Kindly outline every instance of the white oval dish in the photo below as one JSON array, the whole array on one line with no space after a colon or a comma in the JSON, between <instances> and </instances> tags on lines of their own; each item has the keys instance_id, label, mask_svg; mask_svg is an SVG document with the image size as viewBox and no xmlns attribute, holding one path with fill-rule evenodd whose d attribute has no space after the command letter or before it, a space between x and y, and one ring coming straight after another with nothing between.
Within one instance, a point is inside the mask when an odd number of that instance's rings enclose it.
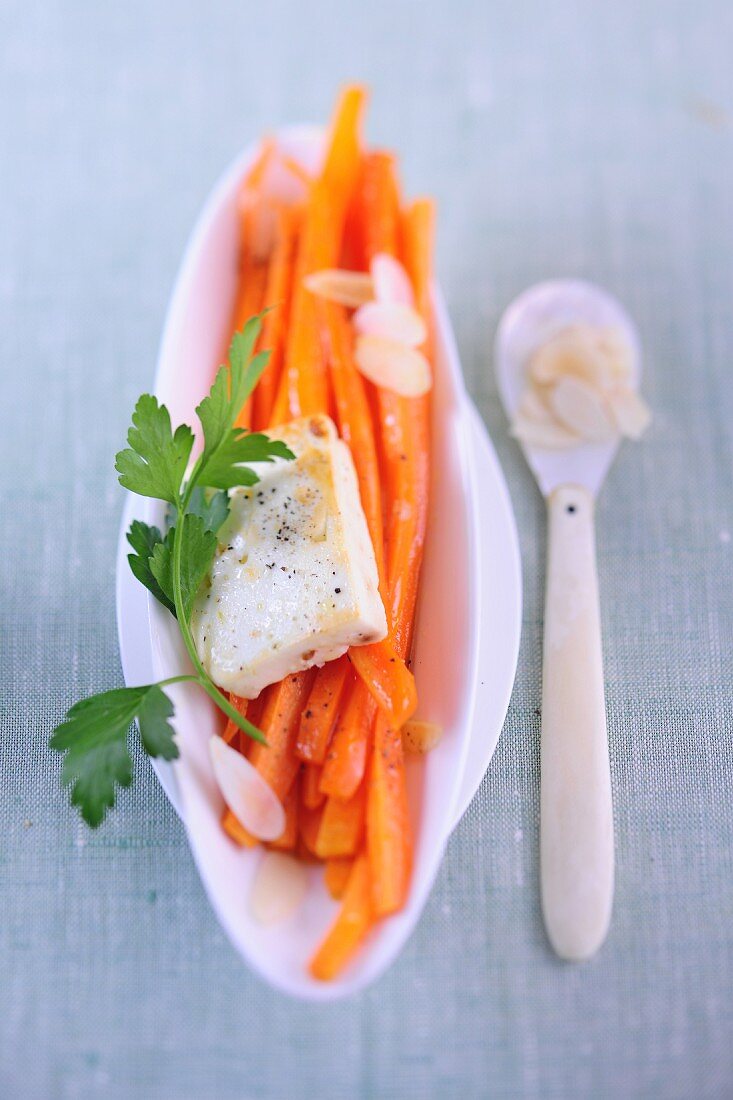
<instances>
[{"instance_id":1,"label":"white oval dish","mask_svg":"<svg viewBox=\"0 0 733 1100\"><path fill-rule=\"evenodd\" d=\"M516 668L521 618L521 579L517 537L507 490L487 434L465 391L451 327L440 294L435 291L436 345L431 510L422 579L413 666L420 700L418 715L442 724L446 735L428 756L408 758L408 785L415 841L415 860L409 900L402 912L378 924L353 963L339 980L323 985L308 976L307 963L338 909L323 886L321 868L309 867L309 889L299 913L286 923L267 928L253 920L247 900L262 850L241 850L223 833L219 822L223 804L210 765L207 742L219 725L214 706L200 690L187 684L167 688L177 709L173 720L181 756L175 763L153 762L161 783L184 822L195 861L214 910L237 950L266 981L292 995L313 1000L331 1000L361 989L376 978L396 956L416 924L437 871L448 836L476 790L491 757L505 717ZM155 393L169 407L174 424L183 421L196 425L194 407L208 389L225 345L235 289L238 184L256 152L254 145L239 157L212 192L188 244L168 311L157 369ZM160 502L128 499L118 551L117 615L123 670L127 684L140 684L175 674L188 666L174 619L131 577L124 534L133 516L162 525L164 517ZM316 167L322 145L322 132L311 127L281 131L277 142L308 168Z\"/></svg>"}]
</instances>

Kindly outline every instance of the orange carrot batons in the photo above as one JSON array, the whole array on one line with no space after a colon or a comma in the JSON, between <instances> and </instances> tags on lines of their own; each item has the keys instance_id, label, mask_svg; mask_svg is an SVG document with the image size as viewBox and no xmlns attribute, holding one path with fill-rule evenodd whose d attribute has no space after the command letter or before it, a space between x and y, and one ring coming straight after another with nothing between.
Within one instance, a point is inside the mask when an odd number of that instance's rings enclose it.
<instances>
[{"instance_id":1,"label":"orange carrot batons","mask_svg":"<svg viewBox=\"0 0 733 1100\"><path fill-rule=\"evenodd\" d=\"M323 809L315 844L315 852L321 859L356 855L362 841L364 830L366 796L363 784L347 802L331 797L327 800Z\"/></svg>"},{"instance_id":2,"label":"orange carrot batons","mask_svg":"<svg viewBox=\"0 0 733 1100\"><path fill-rule=\"evenodd\" d=\"M267 744L253 743L248 758L280 799L284 799L293 783L301 765L294 751L299 718L310 689L313 674L311 670L290 675L280 682L268 688L259 726L267 739Z\"/></svg>"},{"instance_id":3,"label":"orange carrot batons","mask_svg":"<svg viewBox=\"0 0 733 1100\"><path fill-rule=\"evenodd\" d=\"M292 320L288 337L283 380L276 404L278 412L282 411L282 394L287 393L288 412L293 416L323 413L328 407L328 386L313 296L303 286L303 276L337 264L346 212L356 183L360 161L360 129L365 93L361 87L348 87L342 94L336 109L322 171L310 188L296 266L296 285L294 289Z\"/></svg>"},{"instance_id":4,"label":"orange carrot batons","mask_svg":"<svg viewBox=\"0 0 733 1100\"><path fill-rule=\"evenodd\" d=\"M276 222L276 242L268 266L264 297L264 305L269 307L269 312L265 315L260 343L263 349L269 350L270 358L253 395L252 427L256 431L264 430L272 423L271 419L283 362L292 288L294 255L302 210L298 207L282 207L278 212Z\"/></svg>"},{"instance_id":5,"label":"orange carrot batons","mask_svg":"<svg viewBox=\"0 0 733 1100\"><path fill-rule=\"evenodd\" d=\"M269 843L268 847L278 850L292 851L296 846L299 833L299 820L300 784L297 776L283 802L286 818L285 828L280 837Z\"/></svg>"},{"instance_id":6,"label":"orange carrot batons","mask_svg":"<svg viewBox=\"0 0 733 1100\"><path fill-rule=\"evenodd\" d=\"M328 746L338 713L339 704L349 670L348 658L344 656L328 663L317 672L310 695L301 716L295 747L295 752L302 761L321 764L325 758Z\"/></svg>"},{"instance_id":7,"label":"orange carrot batons","mask_svg":"<svg viewBox=\"0 0 733 1100\"><path fill-rule=\"evenodd\" d=\"M311 975L319 980L328 981L337 976L352 958L369 928L371 921L371 896L369 884L369 870L366 858L362 854L353 864L343 897L341 908L329 932L311 961L309 967Z\"/></svg>"},{"instance_id":8,"label":"orange carrot batons","mask_svg":"<svg viewBox=\"0 0 733 1100\"><path fill-rule=\"evenodd\" d=\"M335 857L326 861L324 878L326 886L332 898L338 900L343 896L353 865L353 860L348 857Z\"/></svg>"},{"instance_id":9,"label":"orange carrot batons","mask_svg":"<svg viewBox=\"0 0 733 1100\"><path fill-rule=\"evenodd\" d=\"M345 703L341 709L331 743L323 766L319 788L325 793L344 800L351 798L362 780L366 769L367 753L371 730L377 707L369 691L361 680L355 679L348 690Z\"/></svg>"},{"instance_id":10,"label":"orange carrot batons","mask_svg":"<svg viewBox=\"0 0 733 1100\"><path fill-rule=\"evenodd\" d=\"M411 833L406 790L401 734L380 714L375 725L367 813L367 848L371 877L372 901L375 915L382 916L398 911L405 902L409 885L412 861Z\"/></svg>"}]
</instances>

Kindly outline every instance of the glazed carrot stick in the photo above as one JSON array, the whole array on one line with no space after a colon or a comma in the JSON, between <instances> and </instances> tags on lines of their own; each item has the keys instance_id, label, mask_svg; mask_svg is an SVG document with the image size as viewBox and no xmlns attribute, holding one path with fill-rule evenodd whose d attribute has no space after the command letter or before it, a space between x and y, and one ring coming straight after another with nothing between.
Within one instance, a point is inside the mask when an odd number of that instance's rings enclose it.
<instances>
[{"instance_id":1,"label":"glazed carrot stick","mask_svg":"<svg viewBox=\"0 0 733 1100\"><path fill-rule=\"evenodd\" d=\"M264 302L264 296L267 268L265 264L256 262L250 257L246 260L242 270L234 310L232 325L232 332L240 330L248 319L262 310ZM235 423L236 427L249 428L251 420L252 399L250 396L244 404L238 415Z\"/></svg>"},{"instance_id":2,"label":"glazed carrot stick","mask_svg":"<svg viewBox=\"0 0 733 1100\"><path fill-rule=\"evenodd\" d=\"M332 898L338 900L343 896L353 865L353 860L349 857L336 857L326 860L324 878L325 884Z\"/></svg>"},{"instance_id":3,"label":"glazed carrot stick","mask_svg":"<svg viewBox=\"0 0 733 1100\"><path fill-rule=\"evenodd\" d=\"M318 301L318 312L328 356L330 377L333 390L340 436L350 448L357 473L361 500L375 554L381 589L384 578L383 536L382 509L378 460L374 432L365 384L354 363L353 356L353 334L344 308L333 303Z\"/></svg>"},{"instance_id":4,"label":"glazed carrot stick","mask_svg":"<svg viewBox=\"0 0 733 1100\"><path fill-rule=\"evenodd\" d=\"M388 614L395 650L400 657L408 656L425 531L428 483L426 402L403 398L380 388L377 399L386 487L387 565ZM412 860L406 785L399 725L380 712L375 725L367 808L367 846L374 913L379 916L394 912L405 902ZM393 164L389 157L373 156L365 161L361 187L364 250L368 262L377 251L398 255L401 233L398 186ZM419 252L411 243L412 271L429 263L429 249Z\"/></svg>"},{"instance_id":5,"label":"glazed carrot stick","mask_svg":"<svg viewBox=\"0 0 733 1100\"><path fill-rule=\"evenodd\" d=\"M360 155L360 125L365 96L362 88L349 86L342 94L337 105L323 168L310 190L297 260L292 316L288 337L283 378L275 407L278 413L283 412L283 393L287 393L287 405L291 416L308 415L325 411L328 406L328 386L313 296L303 287L303 277L307 274L334 265L337 259L346 212L357 179Z\"/></svg>"},{"instance_id":6,"label":"glazed carrot stick","mask_svg":"<svg viewBox=\"0 0 733 1100\"><path fill-rule=\"evenodd\" d=\"M252 427L257 432L270 426L283 360L293 274L292 268L299 223L303 212L297 207L282 207L277 214L276 242L268 265L266 284L264 292L264 305L270 307L263 321L261 346L270 351L270 358L253 395Z\"/></svg>"},{"instance_id":7,"label":"glazed carrot stick","mask_svg":"<svg viewBox=\"0 0 733 1100\"><path fill-rule=\"evenodd\" d=\"M411 846L401 738L399 730L379 718L375 730L367 814L367 844L371 874L372 901L377 916L393 912L404 903L411 867ZM392 599L390 608L397 652L404 656L409 653L427 516L428 482L429 401L428 397L406 402L407 414L404 421L405 468L411 477L399 487L406 490L412 507L409 525L394 524L389 548L388 571ZM431 204L421 201L410 208L405 216L403 233L405 264L413 282L417 304L429 324L433 212Z\"/></svg>"},{"instance_id":8,"label":"glazed carrot stick","mask_svg":"<svg viewBox=\"0 0 733 1100\"><path fill-rule=\"evenodd\" d=\"M299 810L299 836L306 849L312 855L317 856L316 844L324 807L308 808L303 801L301 792L301 800Z\"/></svg>"},{"instance_id":9,"label":"glazed carrot stick","mask_svg":"<svg viewBox=\"0 0 733 1100\"><path fill-rule=\"evenodd\" d=\"M325 939L311 960L309 967L310 973L317 979L327 981L337 976L350 960L367 932L371 921L371 895L369 883L369 870L366 857L362 855L355 860L344 893L341 908Z\"/></svg>"},{"instance_id":10,"label":"glazed carrot stick","mask_svg":"<svg viewBox=\"0 0 733 1100\"><path fill-rule=\"evenodd\" d=\"M286 823L284 831L279 838L269 843L268 847L278 850L291 850L295 848L299 833L299 827L300 777L297 776L283 802L283 806L286 817Z\"/></svg>"},{"instance_id":11,"label":"glazed carrot stick","mask_svg":"<svg viewBox=\"0 0 733 1100\"><path fill-rule=\"evenodd\" d=\"M309 809L316 809L322 805L325 800L325 794L320 790L321 766L317 764L305 764L301 773L302 795L302 800L304 805Z\"/></svg>"},{"instance_id":12,"label":"glazed carrot stick","mask_svg":"<svg viewBox=\"0 0 733 1100\"><path fill-rule=\"evenodd\" d=\"M226 807L222 815L221 822L222 827L229 837L239 845L245 847L254 847L260 842L246 830L228 807Z\"/></svg>"},{"instance_id":13,"label":"glazed carrot stick","mask_svg":"<svg viewBox=\"0 0 733 1100\"><path fill-rule=\"evenodd\" d=\"M353 647L349 651L349 658L354 669L381 709L386 712L390 719L398 728L414 714L417 704L417 694L414 678L404 661L405 654L399 653L387 638L380 642Z\"/></svg>"},{"instance_id":14,"label":"glazed carrot stick","mask_svg":"<svg viewBox=\"0 0 733 1100\"><path fill-rule=\"evenodd\" d=\"M295 754L294 747L300 713L308 696L312 681L312 670L291 675L268 689L259 726L267 739L267 746L254 741L248 758L280 799L284 799L293 783L300 767L300 762Z\"/></svg>"},{"instance_id":15,"label":"glazed carrot stick","mask_svg":"<svg viewBox=\"0 0 733 1100\"><path fill-rule=\"evenodd\" d=\"M331 797L327 800L323 809L315 845L315 853L323 859L339 856L355 856L362 842L364 828L366 801L365 786L362 784L350 800L344 801Z\"/></svg>"},{"instance_id":16,"label":"glazed carrot stick","mask_svg":"<svg viewBox=\"0 0 733 1100\"><path fill-rule=\"evenodd\" d=\"M420 569L426 529L429 485L430 394L409 402L411 448L414 462L413 476L415 513L411 548L406 549L404 536L391 547L390 575L394 578L392 586L393 599L391 612L395 626L395 644L398 652L408 655L411 645ZM403 260L414 287L416 305L427 325L429 336L423 351L430 357L432 350L430 333L432 328L431 289L434 222L434 205L430 200L422 199L413 203L404 214L402 222ZM398 589L396 581L400 570L404 581Z\"/></svg>"},{"instance_id":17,"label":"glazed carrot stick","mask_svg":"<svg viewBox=\"0 0 733 1100\"><path fill-rule=\"evenodd\" d=\"M226 726L222 735L224 741L228 744L234 743L236 747L240 747L238 744L240 729L235 724L232 719L228 719ZM232 693L229 697L231 703L243 717L247 717L248 709L250 701ZM251 738L247 738L248 743Z\"/></svg>"},{"instance_id":18,"label":"glazed carrot stick","mask_svg":"<svg viewBox=\"0 0 733 1100\"><path fill-rule=\"evenodd\" d=\"M383 151L371 151L363 158L358 191L357 208L359 212L357 233L363 263L366 268L375 254L385 252L395 256L399 249L400 219L400 200L395 157L390 153Z\"/></svg>"},{"instance_id":19,"label":"glazed carrot stick","mask_svg":"<svg viewBox=\"0 0 733 1100\"><path fill-rule=\"evenodd\" d=\"M348 659L345 655L337 660L326 663L317 673L301 719L295 745L296 755L303 761L319 764L323 762L337 717L339 704L349 670Z\"/></svg>"},{"instance_id":20,"label":"glazed carrot stick","mask_svg":"<svg viewBox=\"0 0 733 1100\"><path fill-rule=\"evenodd\" d=\"M371 876L372 907L376 916L384 916L401 908L406 898L412 863L412 848L401 734L380 714L375 725L367 810L367 850Z\"/></svg>"},{"instance_id":21,"label":"glazed carrot stick","mask_svg":"<svg viewBox=\"0 0 733 1100\"><path fill-rule=\"evenodd\" d=\"M352 797L363 779L367 758L369 738L377 707L369 691L362 680L353 680L338 717L331 744L325 758L321 775L320 788L324 793L344 800Z\"/></svg>"}]
</instances>

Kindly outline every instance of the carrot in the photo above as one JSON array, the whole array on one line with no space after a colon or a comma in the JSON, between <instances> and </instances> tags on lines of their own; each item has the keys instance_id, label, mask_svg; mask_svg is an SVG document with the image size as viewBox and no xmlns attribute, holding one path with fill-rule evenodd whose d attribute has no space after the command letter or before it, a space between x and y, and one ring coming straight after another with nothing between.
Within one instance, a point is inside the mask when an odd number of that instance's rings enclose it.
<instances>
[{"instance_id":1,"label":"carrot","mask_svg":"<svg viewBox=\"0 0 733 1100\"><path fill-rule=\"evenodd\" d=\"M380 714L375 725L367 809L367 850L371 875L371 888L374 911L377 916L384 916L401 908L406 898L412 862L411 839L401 734Z\"/></svg>"},{"instance_id":2,"label":"carrot","mask_svg":"<svg viewBox=\"0 0 733 1100\"><path fill-rule=\"evenodd\" d=\"M248 319L262 310L264 302L264 296L267 266L248 257L241 272L240 282L235 303L232 325L232 332L240 330ZM251 420L252 398L249 397L238 413L235 423L236 427L249 428Z\"/></svg>"},{"instance_id":3,"label":"carrot","mask_svg":"<svg viewBox=\"0 0 733 1100\"><path fill-rule=\"evenodd\" d=\"M323 807L315 808L308 808L303 801L301 793L301 801L299 809L299 836L305 847L312 855L317 856L316 844L323 812Z\"/></svg>"},{"instance_id":4,"label":"carrot","mask_svg":"<svg viewBox=\"0 0 733 1100\"><path fill-rule=\"evenodd\" d=\"M337 660L328 662L318 672L301 718L295 746L295 752L301 760L313 763L322 763L325 757L338 712L339 703L349 670L348 660L345 655Z\"/></svg>"},{"instance_id":5,"label":"carrot","mask_svg":"<svg viewBox=\"0 0 733 1100\"><path fill-rule=\"evenodd\" d=\"M248 758L280 799L284 799L293 783L300 767L300 762L293 751L300 712L308 695L312 680L312 673L308 671L290 675L268 689L259 726L267 739L267 746L254 741Z\"/></svg>"},{"instance_id":6,"label":"carrot","mask_svg":"<svg viewBox=\"0 0 733 1100\"><path fill-rule=\"evenodd\" d=\"M376 253L385 252L395 256L399 248L400 216L399 183L397 179L395 158L391 153L383 151L371 151L363 159L357 200L359 212L357 233L362 261L366 267Z\"/></svg>"},{"instance_id":7,"label":"carrot","mask_svg":"<svg viewBox=\"0 0 733 1100\"><path fill-rule=\"evenodd\" d=\"M350 875L354 860L348 857L334 857L326 861L324 878L325 884L332 898L337 900L342 897Z\"/></svg>"},{"instance_id":8,"label":"carrot","mask_svg":"<svg viewBox=\"0 0 733 1100\"><path fill-rule=\"evenodd\" d=\"M245 748L238 744L240 731L239 728L232 719L228 719L226 726L222 735L224 741L228 744L234 743L236 747ZM232 693L229 697L229 700L242 717L247 717L249 701ZM250 738L246 738L248 743Z\"/></svg>"},{"instance_id":9,"label":"carrot","mask_svg":"<svg viewBox=\"0 0 733 1100\"><path fill-rule=\"evenodd\" d=\"M319 764L307 764L303 766L302 775L302 784L303 792L302 796L303 804L309 809L316 809L322 805L325 799L325 794L320 790L321 768Z\"/></svg>"},{"instance_id":10,"label":"carrot","mask_svg":"<svg viewBox=\"0 0 733 1100\"><path fill-rule=\"evenodd\" d=\"M367 932L372 920L368 862L363 855L355 860L344 893L341 908L327 935L309 964L310 974L317 979L327 981L337 976L350 960Z\"/></svg>"},{"instance_id":11,"label":"carrot","mask_svg":"<svg viewBox=\"0 0 733 1100\"><path fill-rule=\"evenodd\" d=\"M315 854L324 859L339 856L355 856L360 846L364 830L366 795L363 783L350 800L344 801L331 797L327 800L323 809L315 844Z\"/></svg>"},{"instance_id":12,"label":"carrot","mask_svg":"<svg viewBox=\"0 0 733 1100\"><path fill-rule=\"evenodd\" d=\"M364 380L356 368L353 358L353 335L344 308L330 302L319 302L318 309L321 326L328 353L330 378L334 395L339 433L350 448L356 469L361 501L375 554L381 589L384 578L383 536L382 508L378 460L373 425Z\"/></svg>"},{"instance_id":13,"label":"carrot","mask_svg":"<svg viewBox=\"0 0 733 1100\"><path fill-rule=\"evenodd\" d=\"M319 788L326 794L344 800L352 797L362 780L365 772L369 738L376 711L376 704L362 681L352 679L337 721L332 740L323 765Z\"/></svg>"},{"instance_id":14,"label":"carrot","mask_svg":"<svg viewBox=\"0 0 733 1100\"><path fill-rule=\"evenodd\" d=\"M284 412L286 406L292 416L309 415L328 409L328 386L313 296L304 288L303 279L306 274L335 265L347 209L357 178L360 154L359 130L365 97L363 89L354 86L344 89L337 106L322 171L310 189L296 265L292 317L288 337L283 375L275 406L278 415Z\"/></svg>"},{"instance_id":15,"label":"carrot","mask_svg":"<svg viewBox=\"0 0 733 1100\"><path fill-rule=\"evenodd\" d=\"M297 776L283 802L286 818L285 828L281 836L274 841L270 842L268 846L277 850L291 850L295 848L299 833L299 777Z\"/></svg>"},{"instance_id":16,"label":"carrot","mask_svg":"<svg viewBox=\"0 0 733 1100\"><path fill-rule=\"evenodd\" d=\"M239 845L245 847L254 847L260 842L247 831L237 818L228 807L225 807L221 820L222 827L229 837Z\"/></svg>"},{"instance_id":17,"label":"carrot","mask_svg":"<svg viewBox=\"0 0 733 1100\"><path fill-rule=\"evenodd\" d=\"M243 257L257 253L263 212L263 188L266 175L276 151L276 144L273 137L269 136L263 139L257 156L241 183L239 194L240 249L240 262Z\"/></svg>"},{"instance_id":18,"label":"carrot","mask_svg":"<svg viewBox=\"0 0 733 1100\"><path fill-rule=\"evenodd\" d=\"M407 537L395 538L391 548L390 575L393 579L393 601L391 610L395 628L395 642L397 650L404 655L410 652L419 578L427 521L429 482L430 396L409 401L410 449L413 461L413 502L415 507L411 546L407 547ZM431 294L434 206L428 199L415 201L404 213L402 235L405 267L413 283L416 305L425 320L430 334L432 321ZM430 356L432 349L430 335L423 351ZM399 574L404 582L398 587L395 580Z\"/></svg>"},{"instance_id":19,"label":"carrot","mask_svg":"<svg viewBox=\"0 0 733 1100\"><path fill-rule=\"evenodd\" d=\"M388 638L378 642L349 649L349 658L354 669L380 707L389 717L391 722L399 727L414 714L417 704L417 695L414 677L404 662L405 653L398 653Z\"/></svg>"},{"instance_id":20,"label":"carrot","mask_svg":"<svg viewBox=\"0 0 733 1100\"><path fill-rule=\"evenodd\" d=\"M264 305L271 307L264 319L260 346L270 351L270 358L253 395L252 427L257 432L270 426L284 355L289 304L293 278L292 267L299 223L302 213L299 207L282 207L277 214L277 229L275 246L269 261L264 296Z\"/></svg>"},{"instance_id":21,"label":"carrot","mask_svg":"<svg viewBox=\"0 0 733 1100\"><path fill-rule=\"evenodd\" d=\"M426 526L429 469L428 454L427 400L402 398L382 388L376 393L387 497L386 521L388 614L394 648L398 656L408 658ZM405 773L399 724L380 712L375 725L367 809L367 846L374 911L379 917L395 911L405 902L412 860ZM362 229L366 261L379 251L398 256L401 236L406 238L405 256L420 308L427 309L430 257L427 220L422 209L401 219L399 212L399 191L392 162L387 157L373 156L365 161L361 187L363 208Z\"/></svg>"}]
</instances>

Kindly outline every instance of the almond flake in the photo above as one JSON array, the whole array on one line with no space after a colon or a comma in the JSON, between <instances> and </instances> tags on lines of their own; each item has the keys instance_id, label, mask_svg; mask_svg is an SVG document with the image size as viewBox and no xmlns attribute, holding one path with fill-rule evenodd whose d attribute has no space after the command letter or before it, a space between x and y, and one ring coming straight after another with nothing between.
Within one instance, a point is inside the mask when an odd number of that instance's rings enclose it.
<instances>
[{"instance_id":1,"label":"almond flake","mask_svg":"<svg viewBox=\"0 0 733 1100\"><path fill-rule=\"evenodd\" d=\"M443 735L442 727L433 722L412 719L406 722L402 727L402 740L405 751L416 754L424 754L433 749L440 741Z\"/></svg>"},{"instance_id":2,"label":"almond flake","mask_svg":"<svg viewBox=\"0 0 733 1100\"><path fill-rule=\"evenodd\" d=\"M631 439L638 440L647 428L651 420L651 414L649 408L636 391L626 387L615 389L609 396L609 403L612 414L620 431Z\"/></svg>"},{"instance_id":3,"label":"almond flake","mask_svg":"<svg viewBox=\"0 0 733 1100\"><path fill-rule=\"evenodd\" d=\"M357 331L364 335L372 335L395 341L410 347L419 347L427 339L427 326L418 312L413 308L407 305L377 301L368 303L360 307L353 316L353 323Z\"/></svg>"},{"instance_id":4,"label":"almond flake","mask_svg":"<svg viewBox=\"0 0 733 1100\"><path fill-rule=\"evenodd\" d=\"M265 852L255 874L249 898L250 915L261 925L268 926L283 922L293 916L300 906L305 895L308 881L308 874L306 866L292 856L282 852L272 850Z\"/></svg>"},{"instance_id":5,"label":"almond flake","mask_svg":"<svg viewBox=\"0 0 733 1100\"><path fill-rule=\"evenodd\" d=\"M564 376L555 384L548 399L552 410L563 426L578 434L585 440L593 442L608 442L617 434L615 426L603 401L596 389L576 377Z\"/></svg>"},{"instance_id":6,"label":"almond flake","mask_svg":"<svg viewBox=\"0 0 733 1100\"><path fill-rule=\"evenodd\" d=\"M308 291L321 298L338 303L351 308L357 308L374 299L374 284L371 276L366 273L337 269L325 269L305 276L302 282Z\"/></svg>"},{"instance_id":7,"label":"almond flake","mask_svg":"<svg viewBox=\"0 0 733 1100\"><path fill-rule=\"evenodd\" d=\"M561 449L576 445L582 442L579 436L565 429L551 419L544 423L528 419L520 413L512 423L510 430L512 435L526 445L547 449Z\"/></svg>"},{"instance_id":8,"label":"almond flake","mask_svg":"<svg viewBox=\"0 0 733 1100\"><path fill-rule=\"evenodd\" d=\"M430 366L425 356L419 351L394 341L371 335L358 336L355 351L355 363L360 372L376 385L406 397L418 397L428 392L432 384Z\"/></svg>"},{"instance_id":9,"label":"almond flake","mask_svg":"<svg viewBox=\"0 0 733 1100\"><path fill-rule=\"evenodd\" d=\"M414 306L414 294L410 279L403 265L388 253L378 253L373 257L370 268L374 286L374 296L378 302Z\"/></svg>"},{"instance_id":10,"label":"almond flake","mask_svg":"<svg viewBox=\"0 0 733 1100\"><path fill-rule=\"evenodd\" d=\"M245 829L254 836L263 841L274 840L281 836L285 828L285 813L282 805L270 787L245 756L234 749L218 736L213 736L209 743L210 757L215 778L227 806Z\"/></svg>"}]
</instances>

